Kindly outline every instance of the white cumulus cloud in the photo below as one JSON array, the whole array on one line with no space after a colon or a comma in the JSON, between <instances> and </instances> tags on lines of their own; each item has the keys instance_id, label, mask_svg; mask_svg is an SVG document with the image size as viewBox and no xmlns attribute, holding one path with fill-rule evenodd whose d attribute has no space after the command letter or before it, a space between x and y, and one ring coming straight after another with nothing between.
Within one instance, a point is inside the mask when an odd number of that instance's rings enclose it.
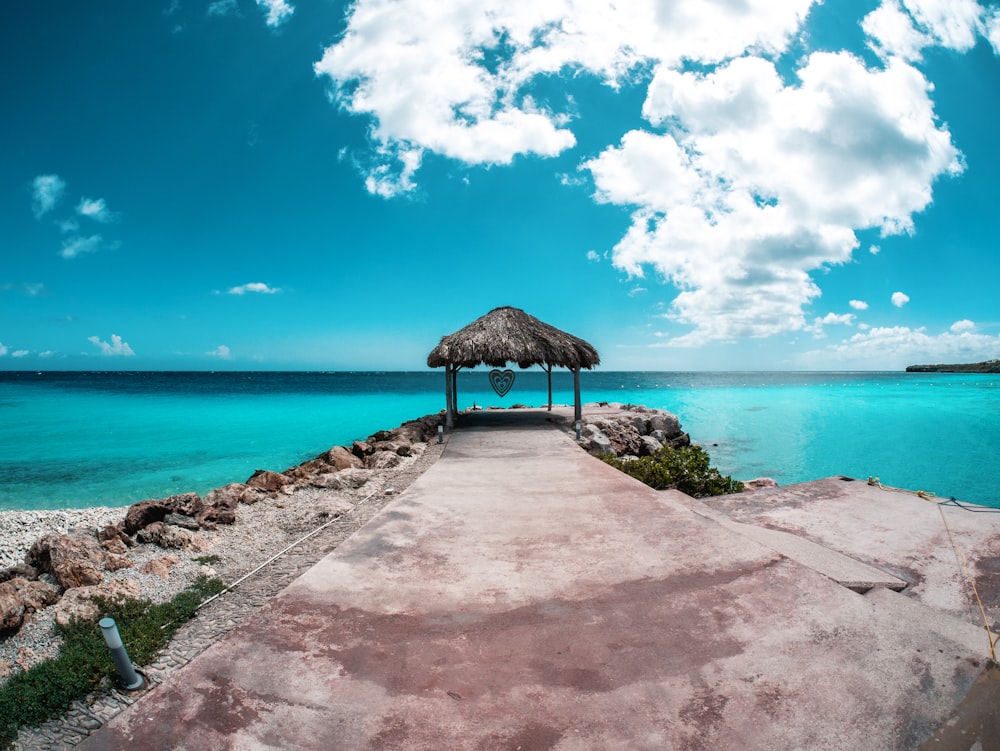
<instances>
[{"instance_id":1,"label":"white cumulus cloud","mask_svg":"<svg viewBox=\"0 0 1000 751\"><path fill-rule=\"evenodd\" d=\"M953 333L958 334L965 332L971 332L976 330L976 324L972 321L967 319L963 319L952 324L949 330Z\"/></svg>"},{"instance_id":2,"label":"white cumulus cloud","mask_svg":"<svg viewBox=\"0 0 1000 751\"><path fill-rule=\"evenodd\" d=\"M231 349L225 345L220 345L213 350L205 353L206 355L220 358L218 359L227 360L232 359Z\"/></svg>"},{"instance_id":3,"label":"white cumulus cloud","mask_svg":"<svg viewBox=\"0 0 1000 751\"><path fill-rule=\"evenodd\" d=\"M108 356L134 356L134 352L128 343L124 341L119 335L113 333L110 343L106 341L100 340L98 336L90 336L87 340L99 348L101 355Z\"/></svg>"},{"instance_id":4,"label":"white cumulus cloud","mask_svg":"<svg viewBox=\"0 0 1000 751\"><path fill-rule=\"evenodd\" d=\"M869 306L867 302L859 300L850 300L849 304L851 308L860 311L867 310Z\"/></svg>"},{"instance_id":5,"label":"white cumulus cloud","mask_svg":"<svg viewBox=\"0 0 1000 751\"><path fill-rule=\"evenodd\" d=\"M885 235L913 231L912 215L930 203L932 182L941 175L961 172L961 162L947 130L937 124L924 76L913 67L897 61L873 70L848 53L815 53L803 61L797 84L785 84L770 61L749 55L704 74L660 68L650 86L643 114L667 132L631 131L619 143L583 165L594 175L598 200L634 207L632 226L614 249L614 264L631 275L642 275L649 265L681 290L668 316L695 329L676 343L699 344L709 341L765 336L806 327L802 308L821 294L809 272L849 260L858 244L855 230L876 227Z\"/></svg>"},{"instance_id":6,"label":"white cumulus cloud","mask_svg":"<svg viewBox=\"0 0 1000 751\"><path fill-rule=\"evenodd\" d=\"M1 341L0 343L0 356L4 356L8 354L8 349Z\"/></svg>"},{"instance_id":7,"label":"white cumulus cloud","mask_svg":"<svg viewBox=\"0 0 1000 751\"><path fill-rule=\"evenodd\" d=\"M102 223L106 223L115 221L117 217L115 213L109 210L103 197L98 199L82 198L76 208L76 212L80 215Z\"/></svg>"},{"instance_id":8,"label":"white cumulus cloud","mask_svg":"<svg viewBox=\"0 0 1000 751\"><path fill-rule=\"evenodd\" d=\"M967 51L974 46L980 34L989 36L989 21L996 9L989 9L974 0L883 0L880 6L863 19L862 27L870 39L871 46L883 55L894 55L909 60L919 60L923 49L930 46L939 46L962 52Z\"/></svg>"},{"instance_id":9,"label":"white cumulus cloud","mask_svg":"<svg viewBox=\"0 0 1000 751\"><path fill-rule=\"evenodd\" d=\"M102 238L99 234L87 237L71 237L66 240L60 253L63 258L70 259L99 251L102 245Z\"/></svg>"},{"instance_id":10,"label":"white cumulus cloud","mask_svg":"<svg viewBox=\"0 0 1000 751\"><path fill-rule=\"evenodd\" d=\"M551 0L541 3L511 3L506 0L457 0L447 3L429 3L422 0L360 0L351 7L346 31L313 67L317 75L328 77L333 85L332 97L348 111L372 117L373 161L366 184L370 192L390 196L414 188L413 176L427 150L473 164L509 164L517 154L553 156L575 145L568 102L540 102L531 92L534 80L568 71L585 71L615 86L652 61L663 60L679 65L683 59L712 62L742 54L748 47L783 50L805 16L812 0L773 3L766 0L689 0L667 4L651 0L636 0L624 8L609 0Z\"/></svg>"},{"instance_id":11,"label":"white cumulus cloud","mask_svg":"<svg viewBox=\"0 0 1000 751\"><path fill-rule=\"evenodd\" d=\"M57 175L53 174L35 176L32 182L32 209L35 217L39 218L55 208L65 193L66 182Z\"/></svg>"},{"instance_id":12,"label":"white cumulus cloud","mask_svg":"<svg viewBox=\"0 0 1000 751\"><path fill-rule=\"evenodd\" d=\"M430 3L420 0L357 0L348 10L346 30L313 67L331 83L331 99L346 111L369 118L371 149L352 156L370 193L388 198L416 190L421 163L432 153L469 164L503 165L520 156L553 157L577 145L574 103L550 83L562 77L588 76L616 89L626 84L647 86L640 115L647 121L581 164L580 174L593 180L596 200L629 209L632 224L610 253L613 265L633 278L652 272L676 291L665 317L689 330L668 343L680 347L811 329L804 311L822 295L815 272L850 261L860 245L857 232L876 229L883 237L915 231L914 216L929 206L935 180L964 171L963 158L934 109L932 85L914 63L929 44L964 50L997 19L972 0L887 0L866 18L864 30L880 57L876 65L846 51L807 51L779 69L774 62L795 42L809 44L802 31L814 1L726 0L634 0L624 5L610 0L551 0L541 3L477 0Z\"/></svg>"},{"instance_id":13,"label":"white cumulus cloud","mask_svg":"<svg viewBox=\"0 0 1000 751\"><path fill-rule=\"evenodd\" d=\"M257 5L266 11L266 22L268 26L273 27L279 26L290 18L294 12L294 7L285 0L256 0Z\"/></svg>"},{"instance_id":14,"label":"white cumulus cloud","mask_svg":"<svg viewBox=\"0 0 1000 751\"><path fill-rule=\"evenodd\" d=\"M952 362L975 362L995 358L1000 346L1000 337L978 334L970 331L929 333L925 327L914 328L899 326L895 327L873 327L827 348L806 353L798 358L798 362L807 367L827 367L833 361L848 369L901 369L907 365Z\"/></svg>"},{"instance_id":15,"label":"white cumulus cloud","mask_svg":"<svg viewBox=\"0 0 1000 751\"><path fill-rule=\"evenodd\" d=\"M891 300L892 304L896 307L900 308L906 305L910 300L909 296L904 293L900 291L892 293Z\"/></svg>"},{"instance_id":16,"label":"white cumulus cloud","mask_svg":"<svg viewBox=\"0 0 1000 751\"><path fill-rule=\"evenodd\" d=\"M228 293L234 295L243 295L247 293L268 294L275 294L281 292L280 288L272 287L265 283L257 282L253 282L229 288Z\"/></svg>"}]
</instances>

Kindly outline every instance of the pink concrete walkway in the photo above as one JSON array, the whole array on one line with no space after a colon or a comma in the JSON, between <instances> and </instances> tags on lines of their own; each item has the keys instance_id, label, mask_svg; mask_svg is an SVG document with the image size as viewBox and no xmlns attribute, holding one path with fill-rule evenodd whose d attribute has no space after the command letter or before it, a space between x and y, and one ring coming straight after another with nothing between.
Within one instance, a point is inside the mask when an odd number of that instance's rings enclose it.
<instances>
[{"instance_id":1,"label":"pink concrete walkway","mask_svg":"<svg viewBox=\"0 0 1000 751\"><path fill-rule=\"evenodd\" d=\"M918 749L953 713L985 665L983 629L881 586L861 595L807 560L794 560L768 544L728 528L678 492L655 492L584 453L543 411L479 414L451 435L444 456L377 517L269 603L264 609L83 743L82 749L305 749L851 749Z\"/></svg>"}]
</instances>

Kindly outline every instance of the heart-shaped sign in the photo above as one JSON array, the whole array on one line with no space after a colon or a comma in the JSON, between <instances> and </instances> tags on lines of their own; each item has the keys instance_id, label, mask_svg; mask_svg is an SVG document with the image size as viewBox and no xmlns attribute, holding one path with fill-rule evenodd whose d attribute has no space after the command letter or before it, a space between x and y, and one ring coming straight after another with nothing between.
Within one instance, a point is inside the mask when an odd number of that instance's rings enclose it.
<instances>
[{"instance_id":1,"label":"heart-shaped sign","mask_svg":"<svg viewBox=\"0 0 1000 751\"><path fill-rule=\"evenodd\" d=\"M515 374L512 370L508 369L502 371L498 369L492 369L489 374L489 380L494 390L500 397L504 397L509 392L513 385L515 378Z\"/></svg>"}]
</instances>

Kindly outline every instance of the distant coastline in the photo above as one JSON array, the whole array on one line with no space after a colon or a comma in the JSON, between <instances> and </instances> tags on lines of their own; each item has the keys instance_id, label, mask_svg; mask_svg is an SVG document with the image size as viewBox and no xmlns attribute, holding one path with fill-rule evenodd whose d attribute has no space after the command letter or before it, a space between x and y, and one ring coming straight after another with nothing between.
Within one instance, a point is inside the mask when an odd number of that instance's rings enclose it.
<instances>
[{"instance_id":1,"label":"distant coastline","mask_svg":"<svg viewBox=\"0 0 1000 751\"><path fill-rule=\"evenodd\" d=\"M956 373L1000 373L1000 360L995 359L977 363L959 364L911 365L906 367L906 372L933 372Z\"/></svg>"}]
</instances>

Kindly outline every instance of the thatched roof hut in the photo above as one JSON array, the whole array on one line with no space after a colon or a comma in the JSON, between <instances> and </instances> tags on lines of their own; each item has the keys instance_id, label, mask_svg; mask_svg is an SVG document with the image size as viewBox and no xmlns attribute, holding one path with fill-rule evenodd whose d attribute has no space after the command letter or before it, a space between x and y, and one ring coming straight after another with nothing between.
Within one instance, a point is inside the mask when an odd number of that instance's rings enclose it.
<instances>
[{"instance_id":1,"label":"thatched roof hut","mask_svg":"<svg viewBox=\"0 0 1000 751\"><path fill-rule=\"evenodd\" d=\"M457 409L456 388L458 370L464 367L471 368L481 364L499 368L514 361L523 369L537 364L543 366L549 374L549 409L551 409L551 367L565 367L574 372L576 419L581 417L579 375L581 368L590 369L601 362L597 350L586 341L547 324L517 308L500 306L454 333L444 336L427 357L428 367L446 367L447 420L450 427Z\"/></svg>"}]
</instances>

